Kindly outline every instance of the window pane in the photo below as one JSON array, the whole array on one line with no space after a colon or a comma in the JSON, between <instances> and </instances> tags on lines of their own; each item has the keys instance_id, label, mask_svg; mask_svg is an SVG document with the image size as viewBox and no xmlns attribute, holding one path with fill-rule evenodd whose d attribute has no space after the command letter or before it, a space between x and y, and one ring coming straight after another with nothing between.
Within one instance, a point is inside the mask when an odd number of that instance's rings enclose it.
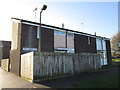
<instances>
[{"instance_id":1,"label":"window pane","mask_svg":"<svg viewBox=\"0 0 120 90\"><path fill-rule=\"evenodd\" d=\"M37 38L39 38L39 27L37 27Z\"/></svg>"},{"instance_id":2,"label":"window pane","mask_svg":"<svg viewBox=\"0 0 120 90\"><path fill-rule=\"evenodd\" d=\"M67 36L72 37L74 37L74 34L68 33L67 32Z\"/></svg>"},{"instance_id":3,"label":"window pane","mask_svg":"<svg viewBox=\"0 0 120 90\"><path fill-rule=\"evenodd\" d=\"M89 36L88 39L88 44L91 44L91 41Z\"/></svg>"},{"instance_id":4,"label":"window pane","mask_svg":"<svg viewBox=\"0 0 120 90\"><path fill-rule=\"evenodd\" d=\"M57 31L54 30L54 34L61 35L65 35L66 33L65 32Z\"/></svg>"}]
</instances>

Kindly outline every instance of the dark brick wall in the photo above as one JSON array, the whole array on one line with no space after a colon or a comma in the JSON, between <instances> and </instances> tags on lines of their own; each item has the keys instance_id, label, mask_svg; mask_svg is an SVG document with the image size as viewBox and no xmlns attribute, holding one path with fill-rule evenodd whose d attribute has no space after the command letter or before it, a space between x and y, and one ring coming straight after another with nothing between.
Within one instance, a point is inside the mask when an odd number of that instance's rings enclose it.
<instances>
[{"instance_id":1,"label":"dark brick wall","mask_svg":"<svg viewBox=\"0 0 120 90\"><path fill-rule=\"evenodd\" d=\"M1 46L3 47L0 47L2 50L2 59L6 59L9 58L11 46L11 41L0 41L1 42Z\"/></svg>"},{"instance_id":2,"label":"dark brick wall","mask_svg":"<svg viewBox=\"0 0 120 90\"><path fill-rule=\"evenodd\" d=\"M110 41L108 40L106 40L106 47L107 53L108 65L111 65L112 64L111 51Z\"/></svg>"},{"instance_id":3,"label":"dark brick wall","mask_svg":"<svg viewBox=\"0 0 120 90\"><path fill-rule=\"evenodd\" d=\"M92 43L88 44L88 37L87 36L79 35L75 34L74 37L74 43L75 49L75 53L97 53L96 46L96 39L91 37L90 38L91 42Z\"/></svg>"},{"instance_id":4,"label":"dark brick wall","mask_svg":"<svg viewBox=\"0 0 120 90\"><path fill-rule=\"evenodd\" d=\"M9 58L10 54L10 52L11 46L3 46L3 50L2 48L3 52L3 57L1 58L5 59Z\"/></svg>"},{"instance_id":5,"label":"dark brick wall","mask_svg":"<svg viewBox=\"0 0 120 90\"><path fill-rule=\"evenodd\" d=\"M37 31L37 26L30 25L24 24L18 24L18 27L16 27L16 23L14 23L13 26L13 31L12 29L13 35L14 38L14 33L18 34L15 36L19 39L18 40L14 39L17 40L13 42L16 43L17 43L17 48L16 48L13 50L11 50L10 55L10 67L11 65L10 72L11 72L17 75L20 75L21 65L21 56L20 58L21 54L23 54L31 51L23 50L23 48L38 48L38 44ZM42 38L41 45L41 51L44 52L53 52L54 50L54 30L46 29L47 28L42 28L41 35L42 33L41 40ZM16 33L17 31L18 29L18 33Z\"/></svg>"},{"instance_id":6,"label":"dark brick wall","mask_svg":"<svg viewBox=\"0 0 120 90\"><path fill-rule=\"evenodd\" d=\"M2 60L1 62L1 60L4 59L9 59L11 46L11 42L9 41L0 41L0 45L1 43L0 47L1 45L0 50L1 51L0 54L3 56L0 56L0 67L1 65Z\"/></svg>"},{"instance_id":7,"label":"dark brick wall","mask_svg":"<svg viewBox=\"0 0 120 90\"><path fill-rule=\"evenodd\" d=\"M22 24L21 38L21 51L22 55L24 53L30 52L31 51L26 51L22 49L24 48L38 48L38 44L37 31L37 27L35 26L24 24Z\"/></svg>"},{"instance_id":8,"label":"dark brick wall","mask_svg":"<svg viewBox=\"0 0 120 90\"><path fill-rule=\"evenodd\" d=\"M41 38L42 36L41 41L41 52L54 52L54 30L49 29L45 28L42 28L41 35L42 33Z\"/></svg>"},{"instance_id":9,"label":"dark brick wall","mask_svg":"<svg viewBox=\"0 0 120 90\"><path fill-rule=\"evenodd\" d=\"M37 26L28 25L24 24L22 24L21 39L21 54L26 53L31 51L24 51L23 48L38 48L38 44L37 31ZM41 52L54 52L54 30L48 29L46 28L42 28L41 31Z\"/></svg>"},{"instance_id":10,"label":"dark brick wall","mask_svg":"<svg viewBox=\"0 0 120 90\"><path fill-rule=\"evenodd\" d=\"M15 23L14 21L12 31L12 41L13 39L12 43L15 44L14 47L16 45L17 48L11 48L14 49L10 51L10 72L16 74L16 75L20 75L20 71L21 67L20 69L21 65L21 61L20 54L21 50L20 52L21 44L20 46L21 42L21 24L19 23ZM14 39L15 36L17 39Z\"/></svg>"},{"instance_id":11,"label":"dark brick wall","mask_svg":"<svg viewBox=\"0 0 120 90\"><path fill-rule=\"evenodd\" d=\"M21 63L19 62L21 62L20 57L20 51L18 50L13 50L11 51L10 52L10 72L16 74L16 75L20 75L20 67Z\"/></svg>"}]
</instances>

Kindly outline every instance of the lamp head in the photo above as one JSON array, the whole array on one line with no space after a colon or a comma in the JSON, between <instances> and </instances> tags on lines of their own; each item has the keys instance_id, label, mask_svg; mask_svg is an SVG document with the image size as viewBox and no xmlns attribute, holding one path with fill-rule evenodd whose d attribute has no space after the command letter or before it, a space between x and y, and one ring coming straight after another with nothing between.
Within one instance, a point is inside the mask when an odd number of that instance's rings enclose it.
<instances>
[{"instance_id":1,"label":"lamp head","mask_svg":"<svg viewBox=\"0 0 120 90\"><path fill-rule=\"evenodd\" d=\"M42 5L44 6L40 9L42 10L46 10L47 6L48 5Z\"/></svg>"}]
</instances>

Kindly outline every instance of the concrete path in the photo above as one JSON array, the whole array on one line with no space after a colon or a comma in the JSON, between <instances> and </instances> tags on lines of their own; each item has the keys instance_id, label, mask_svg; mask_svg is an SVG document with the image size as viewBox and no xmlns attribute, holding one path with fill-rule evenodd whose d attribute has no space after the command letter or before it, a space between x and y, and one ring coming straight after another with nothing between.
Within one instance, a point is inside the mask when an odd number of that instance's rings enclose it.
<instances>
[{"instance_id":1,"label":"concrete path","mask_svg":"<svg viewBox=\"0 0 120 90\"><path fill-rule=\"evenodd\" d=\"M3 88L49 88L43 85L32 83L29 82L23 79L22 78L11 73L3 70L3 68L2 70L0 66L0 89Z\"/></svg>"}]
</instances>

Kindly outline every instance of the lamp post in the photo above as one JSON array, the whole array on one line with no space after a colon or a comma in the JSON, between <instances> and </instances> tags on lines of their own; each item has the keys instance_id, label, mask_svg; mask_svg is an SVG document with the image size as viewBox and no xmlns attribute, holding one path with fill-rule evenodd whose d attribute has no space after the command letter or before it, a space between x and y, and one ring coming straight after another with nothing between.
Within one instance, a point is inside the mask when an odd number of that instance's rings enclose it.
<instances>
[{"instance_id":1,"label":"lamp post","mask_svg":"<svg viewBox=\"0 0 120 90\"><path fill-rule=\"evenodd\" d=\"M39 53L41 50L41 15L43 10L46 10L47 6L48 5L43 5L40 12L40 19L39 32L39 36L38 49Z\"/></svg>"}]
</instances>

